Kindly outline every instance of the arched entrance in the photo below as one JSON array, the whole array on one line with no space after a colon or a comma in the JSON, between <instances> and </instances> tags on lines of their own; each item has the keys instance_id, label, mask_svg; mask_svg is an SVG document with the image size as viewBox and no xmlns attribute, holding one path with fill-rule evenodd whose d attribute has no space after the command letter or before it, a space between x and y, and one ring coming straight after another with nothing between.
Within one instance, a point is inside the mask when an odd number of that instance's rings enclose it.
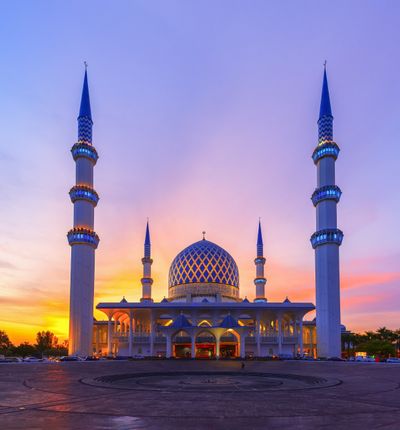
<instances>
[{"instance_id":1,"label":"arched entrance","mask_svg":"<svg viewBox=\"0 0 400 430\"><path fill-rule=\"evenodd\" d=\"M173 350L172 355L176 358L191 358L191 336L185 330L181 330L177 332L172 336L172 342Z\"/></svg>"},{"instance_id":2,"label":"arched entrance","mask_svg":"<svg viewBox=\"0 0 400 430\"><path fill-rule=\"evenodd\" d=\"M220 358L235 358L240 356L240 346L239 341L240 337L234 330L228 329L221 335L220 340Z\"/></svg>"},{"instance_id":3,"label":"arched entrance","mask_svg":"<svg viewBox=\"0 0 400 430\"><path fill-rule=\"evenodd\" d=\"M208 359L215 358L216 352L216 340L215 336L211 332L207 330L203 330L197 334L195 339L196 349L196 358Z\"/></svg>"}]
</instances>

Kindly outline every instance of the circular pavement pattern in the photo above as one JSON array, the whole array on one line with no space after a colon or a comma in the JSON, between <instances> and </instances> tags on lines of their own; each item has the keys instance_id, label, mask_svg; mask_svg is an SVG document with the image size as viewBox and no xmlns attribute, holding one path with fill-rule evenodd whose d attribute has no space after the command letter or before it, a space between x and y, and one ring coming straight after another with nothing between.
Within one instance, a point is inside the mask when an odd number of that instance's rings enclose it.
<instances>
[{"instance_id":1,"label":"circular pavement pattern","mask_svg":"<svg viewBox=\"0 0 400 430\"><path fill-rule=\"evenodd\" d=\"M331 378L327 379L320 377L292 374L249 372L205 371L178 371L176 372L163 372L137 373L110 375L81 380L83 383L96 386L134 390L173 392L252 392L265 391L310 389L331 387L340 384L340 380Z\"/></svg>"}]
</instances>

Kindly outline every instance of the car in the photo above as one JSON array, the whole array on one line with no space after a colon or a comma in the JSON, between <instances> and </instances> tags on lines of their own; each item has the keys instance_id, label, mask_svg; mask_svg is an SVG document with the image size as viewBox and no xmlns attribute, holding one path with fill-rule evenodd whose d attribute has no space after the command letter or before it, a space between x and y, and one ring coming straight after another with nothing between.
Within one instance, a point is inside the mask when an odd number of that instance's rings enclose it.
<instances>
[{"instance_id":1,"label":"car","mask_svg":"<svg viewBox=\"0 0 400 430\"><path fill-rule=\"evenodd\" d=\"M357 356L355 359L356 362L375 362L375 358L370 356Z\"/></svg>"},{"instance_id":2,"label":"car","mask_svg":"<svg viewBox=\"0 0 400 430\"><path fill-rule=\"evenodd\" d=\"M19 363L23 362L23 359L19 357L8 357L4 360L7 362Z\"/></svg>"},{"instance_id":3,"label":"car","mask_svg":"<svg viewBox=\"0 0 400 430\"><path fill-rule=\"evenodd\" d=\"M28 362L30 363L34 362L35 363L39 362L43 362L43 359L37 358L38 357L28 356L23 359L24 362Z\"/></svg>"},{"instance_id":4,"label":"car","mask_svg":"<svg viewBox=\"0 0 400 430\"><path fill-rule=\"evenodd\" d=\"M389 357L386 361L388 363L396 363L400 364L400 358L393 357Z\"/></svg>"},{"instance_id":5,"label":"car","mask_svg":"<svg viewBox=\"0 0 400 430\"><path fill-rule=\"evenodd\" d=\"M278 355L280 360L294 360L294 357L290 354L280 354Z\"/></svg>"},{"instance_id":6,"label":"car","mask_svg":"<svg viewBox=\"0 0 400 430\"><path fill-rule=\"evenodd\" d=\"M72 361L80 361L79 358L80 357L74 356L63 356L61 357L60 357L59 361L63 362Z\"/></svg>"}]
</instances>

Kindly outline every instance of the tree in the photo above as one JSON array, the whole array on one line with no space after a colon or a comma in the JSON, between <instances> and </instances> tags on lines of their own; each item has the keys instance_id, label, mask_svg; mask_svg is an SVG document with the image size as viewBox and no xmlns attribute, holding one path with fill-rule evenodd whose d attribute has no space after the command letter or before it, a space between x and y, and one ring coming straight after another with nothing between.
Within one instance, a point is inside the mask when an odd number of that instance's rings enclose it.
<instances>
[{"instance_id":1,"label":"tree","mask_svg":"<svg viewBox=\"0 0 400 430\"><path fill-rule=\"evenodd\" d=\"M39 354L43 355L46 354L50 354L53 347L57 345L58 341L57 337L52 332L48 331L42 331L37 333L36 340L36 344L35 346Z\"/></svg>"},{"instance_id":2,"label":"tree","mask_svg":"<svg viewBox=\"0 0 400 430\"><path fill-rule=\"evenodd\" d=\"M5 355L9 353L13 345L8 336L6 332L0 330L0 354Z\"/></svg>"},{"instance_id":3,"label":"tree","mask_svg":"<svg viewBox=\"0 0 400 430\"><path fill-rule=\"evenodd\" d=\"M12 354L16 356L20 356L24 358L27 356L36 356L37 354L37 349L32 345L27 342L23 342L25 343L22 343L18 346L14 346L12 349Z\"/></svg>"},{"instance_id":4,"label":"tree","mask_svg":"<svg viewBox=\"0 0 400 430\"><path fill-rule=\"evenodd\" d=\"M366 352L369 355L377 355L385 357L395 355L395 349L394 345L390 342L385 340L376 339L372 339L358 345L357 348L358 351Z\"/></svg>"}]
</instances>

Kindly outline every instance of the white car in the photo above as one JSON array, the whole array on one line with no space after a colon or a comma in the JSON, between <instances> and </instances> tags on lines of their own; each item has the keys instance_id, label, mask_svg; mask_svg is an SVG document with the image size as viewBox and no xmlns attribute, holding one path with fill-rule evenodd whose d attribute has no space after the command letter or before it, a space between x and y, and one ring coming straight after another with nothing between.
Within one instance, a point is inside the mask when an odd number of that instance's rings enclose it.
<instances>
[{"instance_id":1,"label":"white car","mask_svg":"<svg viewBox=\"0 0 400 430\"><path fill-rule=\"evenodd\" d=\"M385 361L388 363L396 363L400 364L400 358L390 357L392 358L389 358Z\"/></svg>"},{"instance_id":2,"label":"white car","mask_svg":"<svg viewBox=\"0 0 400 430\"><path fill-rule=\"evenodd\" d=\"M40 359L36 357L28 356L23 359L24 362L42 362L43 360L44 359Z\"/></svg>"}]
</instances>

